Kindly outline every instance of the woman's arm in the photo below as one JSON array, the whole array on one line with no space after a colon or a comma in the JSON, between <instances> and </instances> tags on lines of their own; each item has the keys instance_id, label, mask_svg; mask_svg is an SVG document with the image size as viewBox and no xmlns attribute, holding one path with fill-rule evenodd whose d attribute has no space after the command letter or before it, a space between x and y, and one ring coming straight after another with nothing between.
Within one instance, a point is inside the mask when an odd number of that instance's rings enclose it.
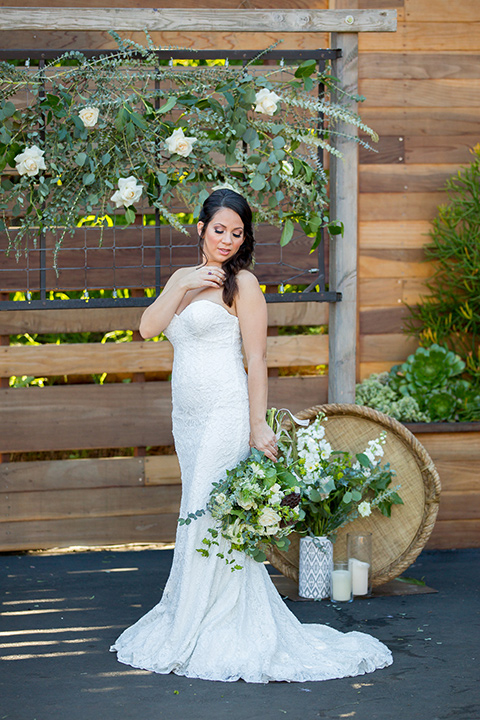
<instances>
[{"instance_id":1,"label":"woman's arm","mask_svg":"<svg viewBox=\"0 0 480 720\"><path fill-rule=\"evenodd\" d=\"M141 335L145 339L157 336L166 328L184 299L187 292L191 290L199 290L205 288L220 288L223 284L224 272L221 268L209 266L202 266L197 268L182 268L176 271L167 282L162 292L150 306L146 308L141 318L139 329Z\"/></svg>"},{"instance_id":2,"label":"woman's arm","mask_svg":"<svg viewBox=\"0 0 480 720\"><path fill-rule=\"evenodd\" d=\"M247 359L250 418L250 445L264 452L269 459L276 460L277 447L275 434L266 421L268 382L266 355L267 333L267 308L264 296L254 275L247 271L242 271L237 275L238 293L236 300L236 309L239 320L245 354Z\"/></svg>"}]
</instances>

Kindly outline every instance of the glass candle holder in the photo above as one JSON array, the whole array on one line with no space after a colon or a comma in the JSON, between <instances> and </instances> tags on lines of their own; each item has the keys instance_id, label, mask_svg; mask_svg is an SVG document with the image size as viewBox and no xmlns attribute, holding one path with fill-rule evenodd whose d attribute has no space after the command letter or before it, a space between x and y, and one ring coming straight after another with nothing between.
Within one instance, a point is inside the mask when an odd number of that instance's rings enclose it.
<instances>
[{"instance_id":1,"label":"glass candle holder","mask_svg":"<svg viewBox=\"0 0 480 720\"><path fill-rule=\"evenodd\" d=\"M348 566L351 573L352 583L352 592L354 596L363 596L371 594L372 543L372 533L367 533L359 534L347 533L347 544Z\"/></svg>"},{"instance_id":2,"label":"glass candle holder","mask_svg":"<svg viewBox=\"0 0 480 720\"><path fill-rule=\"evenodd\" d=\"M352 582L351 573L349 569L348 562L334 562L331 578L331 598L332 602L351 602L353 598L352 591Z\"/></svg>"}]
</instances>

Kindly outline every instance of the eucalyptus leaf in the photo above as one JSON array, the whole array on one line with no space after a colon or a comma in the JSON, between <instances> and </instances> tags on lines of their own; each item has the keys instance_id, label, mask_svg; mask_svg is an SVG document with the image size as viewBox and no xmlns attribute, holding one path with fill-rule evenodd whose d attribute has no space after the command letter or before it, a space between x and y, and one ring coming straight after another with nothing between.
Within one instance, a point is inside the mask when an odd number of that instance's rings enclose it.
<instances>
[{"instance_id":1,"label":"eucalyptus leaf","mask_svg":"<svg viewBox=\"0 0 480 720\"><path fill-rule=\"evenodd\" d=\"M85 173L83 176L82 180L84 185L87 186L93 184L95 181L95 174L93 173Z\"/></svg>"},{"instance_id":2,"label":"eucalyptus leaf","mask_svg":"<svg viewBox=\"0 0 480 720\"><path fill-rule=\"evenodd\" d=\"M85 152L81 152L76 155L74 159L76 164L81 167L83 167L87 159L87 155Z\"/></svg>"},{"instance_id":3,"label":"eucalyptus leaf","mask_svg":"<svg viewBox=\"0 0 480 720\"><path fill-rule=\"evenodd\" d=\"M257 191L261 190L265 187L266 181L265 183L265 178L261 175L260 174L256 174L252 179L250 182L251 187L255 190Z\"/></svg>"},{"instance_id":4,"label":"eucalyptus leaf","mask_svg":"<svg viewBox=\"0 0 480 720\"><path fill-rule=\"evenodd\" d=\"M14 104L10 101L7 101L3 107L2 106L2 110L4 118L8 118L12 116L15 112L16 109Z\"/></svg>"}]
</instances>

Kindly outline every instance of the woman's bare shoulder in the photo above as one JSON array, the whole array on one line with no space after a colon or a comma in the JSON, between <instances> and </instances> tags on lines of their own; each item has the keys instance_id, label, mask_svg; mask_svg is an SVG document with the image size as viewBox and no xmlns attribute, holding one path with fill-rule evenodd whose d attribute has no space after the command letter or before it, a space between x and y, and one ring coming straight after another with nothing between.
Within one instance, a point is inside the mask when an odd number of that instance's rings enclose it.
<instances>
[{"instance_id":1,"label":"woman's bare shoulder","mask_svg":"<svg viewBox=\"0 0 480 720\"><path fill-rule=\"evenodd\" d=\"M174 271L166 283L165 287L169 286L173 283L174 285L176 281L179 280L194 269L194 267L181 267Z\"/></svg>"},{"instance_id":2,"label":"woman's bare shoulder","mask_svg":"<svg viewBox=\"0 0 480 720\"><path fill-rule=\"evenodd\" d=\"M260 288L259 283L255 275L251 271L243 269L238 272L236 276L238 285L240 292L244 291L259 290Z\"/></svg>"},{"instance_id":3,"label":"woman's bare shoulder","mask_svg":"<svg viewBox=\"0 0 480 720\"><path fill-rule=\"evenodd\" d=\"M265 304L265 300L264 295L257 279L253 273L247 270L241 270L237 275L238 292L236 306L238 315L243 309L247 312L256 311Z\"/></svg>"}]
</instances>

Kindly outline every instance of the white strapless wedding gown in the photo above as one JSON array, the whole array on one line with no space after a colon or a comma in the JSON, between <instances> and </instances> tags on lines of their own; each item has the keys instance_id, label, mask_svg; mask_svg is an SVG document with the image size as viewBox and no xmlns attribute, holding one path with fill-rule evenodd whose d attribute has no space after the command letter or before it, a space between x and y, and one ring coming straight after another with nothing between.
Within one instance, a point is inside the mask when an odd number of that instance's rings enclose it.
<instances>
[{"instance_id":1,"label":"white strapless wedding gown","mask_svg":"<svg viewBox=\"0 0 480 720\"><path fill-rule=\"evenodd\" d=\"M178 526L172 568L161 601L135 624L123 632L112 647L121 663L160 673L174 673L188 677L230 682L241 678L248 682L263 683L270 681L312 681L360 675L390 665L393 658L388 648L373 637L359 632L341 633L327 626L314 624L301 624L286 606L274 586L264 565L236 552L243 570L232 571L214 552L206 559L196 551L212 522L211 516L204 516L188 525ZM174 363L172 380L174 437L182 474L181 516L205 506L213 482L223 478L225 469L233 467L249 454L249 426L247 384L243 363L238 319L222 306L207 299L191 302L179 316L175 315L165 332L174 347ZM220 551L228 549L226 542L220 538Z\"/></svg>"}]
</instances>

